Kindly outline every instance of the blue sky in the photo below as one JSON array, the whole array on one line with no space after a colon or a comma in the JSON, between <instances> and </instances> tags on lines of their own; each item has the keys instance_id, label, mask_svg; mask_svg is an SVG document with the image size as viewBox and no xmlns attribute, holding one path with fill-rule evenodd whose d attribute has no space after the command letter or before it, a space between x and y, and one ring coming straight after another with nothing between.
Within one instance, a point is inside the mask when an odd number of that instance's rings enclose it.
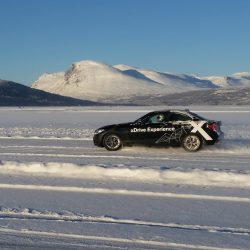
<instances>
[{"instance_id":1,"label":"blue sky","mask_svg":"<svg viewBox=\"0 0 250 250\"><path fill-rule=\"evenodd\" d=\"M125 64L162 71L177 73L186 73L202 75L226 75L242 71L250 71L250 0L113 0L0 0L0 79L10 80L29 85L44 72L54 72L67 70L72 62L83 60L95 60L111 64Z\"/></svg>"}]
</instances>

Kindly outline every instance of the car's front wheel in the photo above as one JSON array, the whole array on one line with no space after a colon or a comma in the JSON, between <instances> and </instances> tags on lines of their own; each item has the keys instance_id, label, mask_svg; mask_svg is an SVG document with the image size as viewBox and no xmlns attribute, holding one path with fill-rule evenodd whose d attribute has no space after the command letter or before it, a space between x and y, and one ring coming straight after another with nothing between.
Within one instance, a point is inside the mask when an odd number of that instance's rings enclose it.
<instances>
[{"instance_id":1,"label":"car's front wheel","mask_svg":"<svg viewBox=\"0 0 250 250\"><path fill-rule=\"evenodd\" d=\"M105 136L103 141L103 145L106 149L110 151L114 151L119 150L122 146L122 142L118 135L113 134L109 134Z\"/></svg>"},{"instance_id":2,"label":"car's front wheel","mask_svg":"<svg viewBox=\"0 0 250 250\"><path fill-rule=\"evenodd\" d=\"M202 141L199 136L198 136L194 134L189 134L185 136L182 141L182 146L186 151L193 152L198 151L202 146Z\"/></svg>"}]
</instances>

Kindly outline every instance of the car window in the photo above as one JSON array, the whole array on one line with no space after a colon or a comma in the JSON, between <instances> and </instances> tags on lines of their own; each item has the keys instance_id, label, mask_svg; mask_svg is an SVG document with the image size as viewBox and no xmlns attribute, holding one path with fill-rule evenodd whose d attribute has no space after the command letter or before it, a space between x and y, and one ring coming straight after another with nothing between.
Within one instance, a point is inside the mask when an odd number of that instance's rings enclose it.
<instances>
[{"instance_id":1,"label":"car window","mask_svg":"<svg viewBox=\"0 0 250 250\"><path fill-rule=\"evenodd\" d=\"M145 124L150 123L156 123L167 122L169 119L169 113L165 113L167 112L163 113L160 113L154 114L148 117L144 121Z\"/></svg>"},{"instance_id":2,"label":"car window","mask_svg":"<svg viewBox=\"0 0 250 250\"><path fill-rule=\"evenodd\" d=\"M190 117L184 114L180 113L172 113L171 117L170 118L171 121L185 121L192 120Z\"/></svg>"},{"instance_id":3,"label":"car window","mask_svg":"<svg viewBox=\"0 0 250 250\"><path fill-rule=\"evenodd\" d=\"M162 114L156 114L158 115L155 115L151 117L150 116L149 123L158 123L163 121L164 119L164 115Z\"/></svg>"}]
</instances>

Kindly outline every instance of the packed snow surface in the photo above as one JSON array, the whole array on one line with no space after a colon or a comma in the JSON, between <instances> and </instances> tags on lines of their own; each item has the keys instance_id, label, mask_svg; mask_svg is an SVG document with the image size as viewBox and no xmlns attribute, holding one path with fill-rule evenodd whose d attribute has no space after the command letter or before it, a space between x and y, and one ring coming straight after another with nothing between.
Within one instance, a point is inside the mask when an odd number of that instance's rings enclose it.
<instances>
[{"instance_id":1,"label":"packed snow surface","mask_svg":"<svg viewBox=\"0 0 250 250\"><path fill-rule=\"evenodd\" d=\"M121 151L111 152L94 146L92 140L93 133L96 128L109 124L133 121L151 110L168 108L166 107L101 107L29 108L1 108L0 145L0 191L1 195L0 208L0 249L158 249L250 249L250 193L250 107L224 107L190 107L191 111L214 120L221 120L225 137L223 141L213 146L207 146L197 153L187 153L181 148L124 147Z\"/></svg>"}]
</instances>

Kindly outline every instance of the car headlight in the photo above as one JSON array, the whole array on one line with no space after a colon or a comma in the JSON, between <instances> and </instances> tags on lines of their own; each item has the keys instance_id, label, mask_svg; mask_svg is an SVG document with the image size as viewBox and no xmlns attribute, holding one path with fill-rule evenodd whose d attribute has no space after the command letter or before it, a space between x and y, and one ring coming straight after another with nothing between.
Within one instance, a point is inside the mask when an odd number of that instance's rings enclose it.
<instances>
[{"instance_id":1,"label":"car headlight","mask_svg":"<svg viewBox=\"0 0 250 250\"><path fill-rule=\"evenodd\" d=\"M106 130L104 129L99 129L95 130L94 134L99 134L103 132L104 131Z\"/></svg>"}]
</instances>

